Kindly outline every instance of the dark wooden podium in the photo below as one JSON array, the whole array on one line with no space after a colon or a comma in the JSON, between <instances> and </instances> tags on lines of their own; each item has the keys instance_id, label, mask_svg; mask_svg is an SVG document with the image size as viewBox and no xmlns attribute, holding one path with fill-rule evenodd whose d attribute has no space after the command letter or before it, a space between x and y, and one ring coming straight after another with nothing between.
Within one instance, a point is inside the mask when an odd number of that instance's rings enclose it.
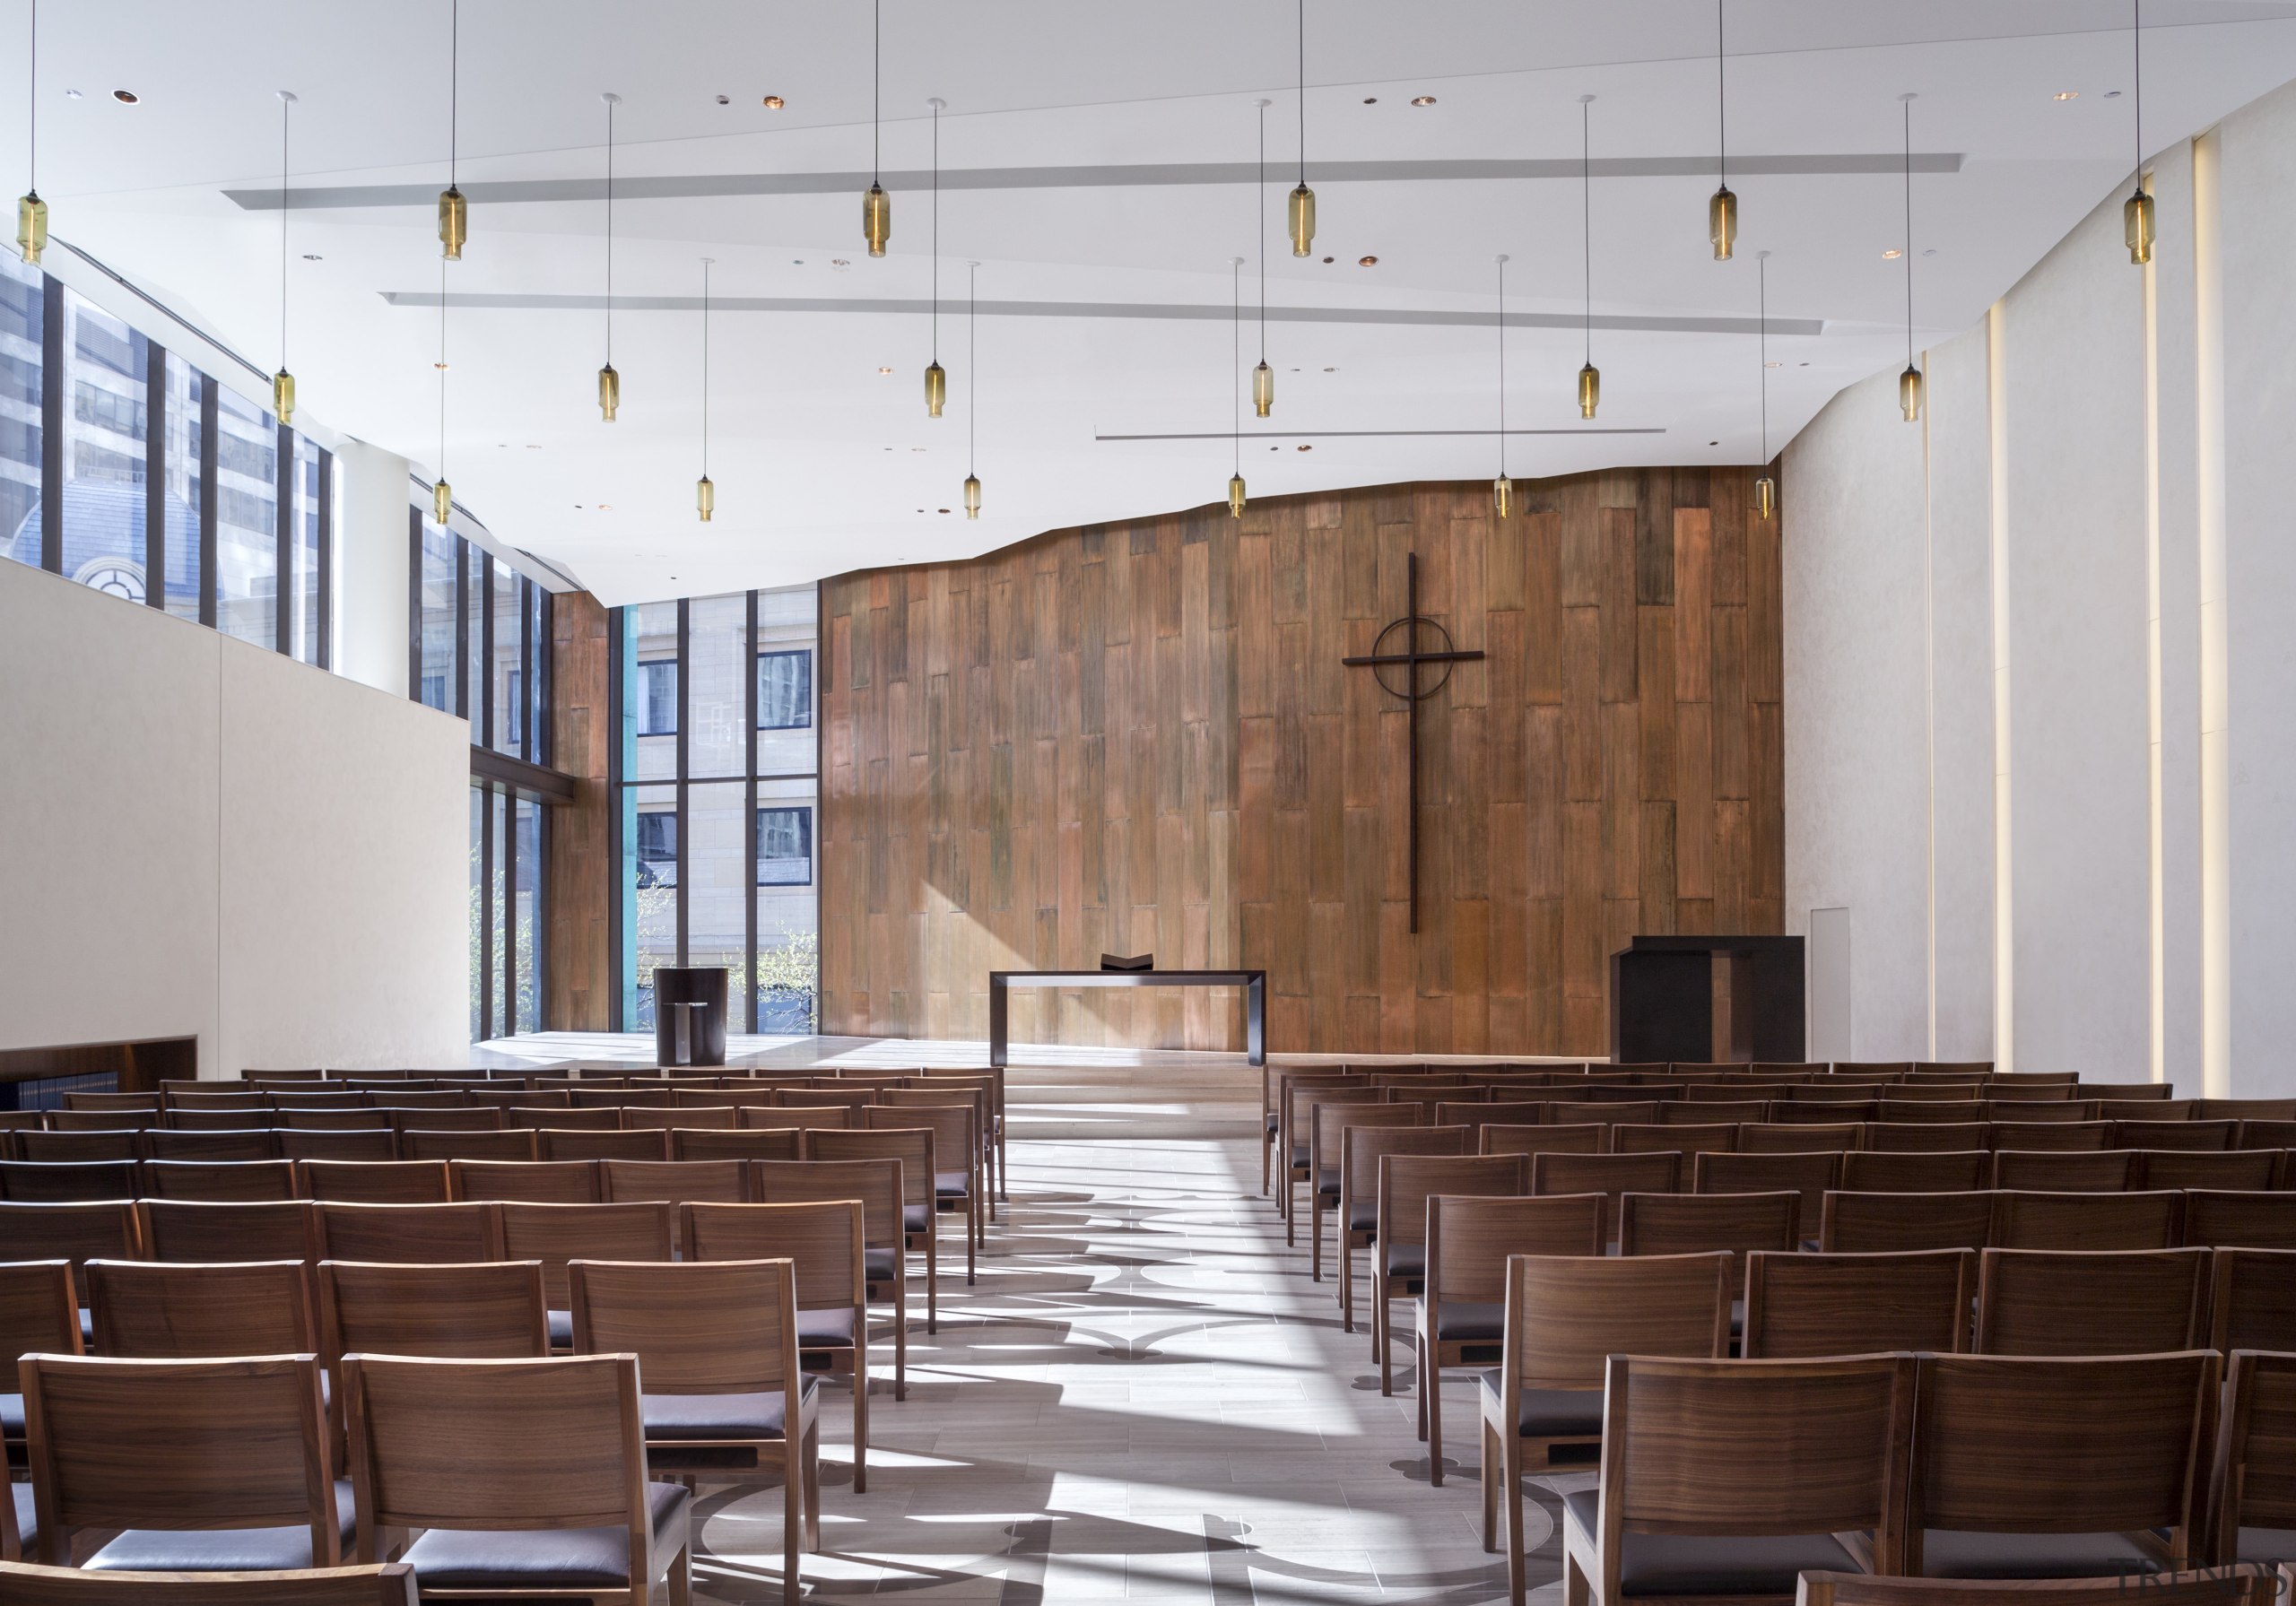
<instances>
[{"instance_id":1,"label":"dark wooden podium","mask_svg":"<svg viewBox=\"0 0 2296 1606\"><path fill-rule=\"evenodd\" d=\"M1637 936L1610 958L1611 1056L1618 1063L1803 1062L1806 1045L1804 939L1799 936Z\"/></svg>"}]
</instances>

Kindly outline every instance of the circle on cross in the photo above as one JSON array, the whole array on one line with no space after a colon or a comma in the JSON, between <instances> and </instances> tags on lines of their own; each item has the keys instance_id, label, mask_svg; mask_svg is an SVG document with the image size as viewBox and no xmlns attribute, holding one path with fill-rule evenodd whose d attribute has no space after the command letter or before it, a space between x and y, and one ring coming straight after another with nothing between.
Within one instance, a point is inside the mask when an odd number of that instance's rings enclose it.
<instances>
[{"instance_id":1,"label":"circle on cross","mask_svg":"<svg viewBox=\"0 0 2296 1606\"><path fill-rule=\"evenodd\" d=\"M1378 635L1368 660L1380 686L1391 695L1417 701L1433 695L1447 684L1456 661L1453 639L1439 621L1422 615L1410 614L1389 622ZM1438 671L1436 681L1421 688L1417 677L1422 666ZM1400 669L1406 678L1406 685L1399 688L1388 680L1389 669ZM1391 651L1389 642L1398 631L1405 633L1402 646ZM1433 635L1432 644L1423 644L1420 632L1422 628Z\"/></svg>"}]
</instances>

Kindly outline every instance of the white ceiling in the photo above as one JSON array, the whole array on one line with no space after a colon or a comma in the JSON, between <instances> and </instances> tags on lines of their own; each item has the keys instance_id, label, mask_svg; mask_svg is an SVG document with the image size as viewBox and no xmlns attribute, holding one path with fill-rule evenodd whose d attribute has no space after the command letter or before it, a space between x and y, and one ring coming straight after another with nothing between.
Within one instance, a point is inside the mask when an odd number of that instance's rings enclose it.
<instances>
[{"instance_id":1,"label":"white ceiling","mask_svg":"<svg viewBox=\"0 0 2296 1606\"><path fill-rule=\"evenodd\" d=\"M1770 447L1774 451L1844 384L1904 361L1901 218L1900 95L1913 101L1917 340L1963 328L2131 171L2130 38L2121 0L1728 0L1728 133L1744 217L1738 259L1717 265L1704 239L1717 121L1711 0L1310 1L1305 150L1320 213L1315 260L1290 256L1280 211L1300 156L1292 0L1173 0L1120 7L1067 0L885 0L881 160L895 197L891 255L865 256L858 199L871 160L870 8L857 0L765 7L733 0L467 0L461 11L459 181L474 198L465 259L444 266L451 379L443 455L457 498L504 541L556 561L612 603L791 583L855 568L974 553L1050 528L1218 502L1231 467L1231 395L1257 355L1257 272L1265 231L1275 414L1244 421L1241 465L1255 495L1495 472L1494 256L1509 253L1509 312L1561 323L1508 329L1507 419L1518 478L1614 464L1760 460L1755 253L1769 250L1770 312L1807 331L1770 337ZM278 101L295 91L293 188L326 191L291 208L289 361L311 418L438 467L440 265L432 203L448 166L448 0L315 6L289 0L52 0L41 13L39 178L57 233L188 314L264 370L279 361ZM2152 0L2145 7L2145 146L2157 150L2296 75L2296 4ZM1592 93L1594 153L1646 172L1597 178L1593 194L1595 356L1605 375L1602 417L1582 426L1572 399L1580 352L1579 96ZM621 421L600 422L604 91L619 92L613 359L625 384ZM947 417L926 418L920 375L932 346L928 96L943 97L939 354L952 378ZM0 170L22 172L24 0L0 0ZM716 522L692 515L700 455L700 258L714 257L710 421ZM965 262L979 266L978 447L985 515L966 520ZM1251 162L1258 98L1269 99L1265 192L1193 166ZM1230 261L1247 256L1242 364L1231 363Z\"/></svg>"}]
</instances>

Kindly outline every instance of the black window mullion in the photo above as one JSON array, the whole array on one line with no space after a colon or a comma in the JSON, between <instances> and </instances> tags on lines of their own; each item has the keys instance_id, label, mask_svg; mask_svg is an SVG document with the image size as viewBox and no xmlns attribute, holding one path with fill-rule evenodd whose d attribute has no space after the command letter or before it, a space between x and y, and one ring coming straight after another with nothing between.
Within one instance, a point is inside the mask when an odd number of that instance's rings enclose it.
<instances>
[{"instance_id":1,"label":"black window mullion","mask_svg":"<svg viewBox=\"0 0 2296 1606\"><path fill-rule=\"evenodd\" d=\"M275 516L274 651L293 656L292 624L293 572L295 523L295 438L291 426L277 422L275 438Z\"/></svg>"},{"instance_id":2,"label":"black window mullion","mask_svg":"<svg viewBox=\"0 0 2296 1606\"><path fill-rule=\"evenodd\" d=\"M214 379L200 373L194 377L199 396L199 482L198 486L200 623L213 629L219 621L218 500L217 491L220 390Z\"/></svg>"},{"instance_id":3,"label":"black window mullion","mask_svg":"<svg viewBox=\"0 0 2296 1606\"><path fill-rule=\"evenodd\" d=\"M607 933L612 980L609 991L608 1029L618 1032L627 1029L623 992L630 979L623 972L624 926L622 745L625 697L624 678L628 672L624 611L618 607L608 611L608 742L609 797L607 863L610 889L607 915Z\"/></svg>"},{"instance_id":4,"label":"black window mullion","mask_svg":"<svg viewBox=\"0 0 2296 1606\"><path fill-rule=\"evenodd\" d=\"M515 1035L518 1029L517 973L517 904L519 881L520 835L518 829L518 799L516 793L507 788L501 793L504 866L500 972L503 983L501 1021L504 1035Z\"/></svg>"},{"instance_id":5,"label":"black window mullion","mask_svg":"<svg viewBox=\"0 0 2296 1606\"><path fill-rule=\"evenodd\" d=\"M549 902L552 877L549 872L553 830L552 808L538 807L536 818L536 863L535 868L533 898L534 914L532 946L536 1029L545 1030L554 1029L551 1012L552 993L548 963L549 945Z\"/></svg>"},{"instance_id":6,"label":"black window mullion","mask_svg":"<svg viewBox=\"0 0 2296 1606\"><path fill-rule=\"evenodd\" d=\"M534 716L538 733L535 746L535 760L548 767L554 760L554 689L555 665L554 595L546 588L539 588L539 637Z\"/></svg>"},{"instance_id":7,"label":"black window mullion","mask_svg":"<svg viewBox=\"0 0 2296 1606\"><path fill-rule=\"evenodd\" d=\"M334 460L331 453L320 448L317 455L317 538L315 613L315 663L323 669L332 670L332 596L334 543Z\"/></svg>"},{"instance_id":8,"label":"black window mullion","mask_svg":"<svg viewBox=\"0 0 2296 1606\"><path fill-rule=\"evenodd\" d=\"M408 696L412 700L422 700L422 670L423 615L423 523L421 509L411 504L408 508L410 534L408 576Z\"/></svg>"},{"instance_id":9,"label":"black window mullion","mask_svg":"<svg viewBox=\"0 0 2296 1606\"><path fill-rule=\"evenodd\" d=\"M748 672L744 699L746 733L745 738L744 837L745 850L744 876L745 957L748 993L747 1020L751 1033L760 1031L759 937L756 870L761 845L758 839L758 724L760 716L758 657L759 596L754 589L746 594L745 644L743 657Z\"/></svg>"},{"instance_id":10,"label":"black window mullion","mask_svg":"<svg viewBox=\"0 0 2296 1606\"><path fill-rule=\"evenodd\" d=\"M481 860L478 967L480 982L479 1038L493 1036L494 933L492 921L493 898L494 811L494 788L483 785L479 787L481 801Z\"/></svg>"},{"instance_id":11,"label":"black window mullion","mask_svg":"<svg viewBox=\"0 0 2296 1606\"><path fill-rule=\"evenodd\" d=\"M167 353L158 343L139 337L145 350L145 464L144 559L147 606L166 610L166 443L168 436L167 403Z\"/></svg>"},{"instance_id":12,"label":"black window mullion","mask_svg":"<svg viewBox=\"0 0 2296 1606\"><path fill-rule=\"evenodd\" d=\"M691 846L689 823L689 742L691 677L688 672L690 647L690 602L681 597L676 605L675 670L677 706L674 743L675 758L674 828L677 881L675 901L675 963L682 968L688 964Z\"/></svg>"},{"instance_id":13,"label":"black window mullion","mask_svg":"<svg viewBox=\"0 0 2296 1606\"><path fill-rule=\"evenodd\" d=\"M55 573L63 572L63 512L65 420L65 400L69 379L65 361L64 288L54 277L42 276L41 478L41 568Z\"/></svg>"},{"instance_id":14,"label":"black window mullion","mask_svg":"<svg viewBox=\"0 0 2296 1606\"><path fill-rule=\"evenodd\" d=\"M474 719L479 733L475 739L476 744L491 751L495 745L493 687L495 673L495 614L494 610L495 567L491 557L482 551L478 556L482 569L479 667L483 685L473 689L482 704Z\"/></svg>"},{"instance_id":15,"label":"black window mullion","mask_svg":"<svg viewBox=\"0 0 2296 1606\"><path fill-rule=\"evenodd\" d=\"M470 719L469 697L469 564L466 540L457 535L452 542L456 568L456 665L454 680L454 714Z\"/></svg>"},{"instance_id":16,"label":"black window mullion","mask_svg":"<svg viewBox=\"0 0 2296 1606\"><path fill-rule=\"evenodd\" d=\"M535 760L533 702L535 688L535 588L531 581L520 576L516 580L520 626L519 681L517 718L519 733L519 756L530 762Z\"/></svg>"}]
</instances>

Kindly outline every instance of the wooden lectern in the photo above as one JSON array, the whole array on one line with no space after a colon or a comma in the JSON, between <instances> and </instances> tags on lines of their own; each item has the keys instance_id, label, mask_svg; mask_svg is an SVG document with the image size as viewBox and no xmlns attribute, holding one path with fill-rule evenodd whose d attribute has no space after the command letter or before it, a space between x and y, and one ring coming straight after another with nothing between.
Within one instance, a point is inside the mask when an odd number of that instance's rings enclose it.
<instances>
[{"instance_id":1,"label":"wooden lectern","mask_svg":"<svg viewBox=\"0 0 2296 1606\"><path fill-rule=\"evenodd\" d=\"M1801 1063L1805 1055L1806 1034L1804 939L1799 936L1637 936L1610 958L1611 1056L1615 1063Z\"/></svg>"}]
</instances>

